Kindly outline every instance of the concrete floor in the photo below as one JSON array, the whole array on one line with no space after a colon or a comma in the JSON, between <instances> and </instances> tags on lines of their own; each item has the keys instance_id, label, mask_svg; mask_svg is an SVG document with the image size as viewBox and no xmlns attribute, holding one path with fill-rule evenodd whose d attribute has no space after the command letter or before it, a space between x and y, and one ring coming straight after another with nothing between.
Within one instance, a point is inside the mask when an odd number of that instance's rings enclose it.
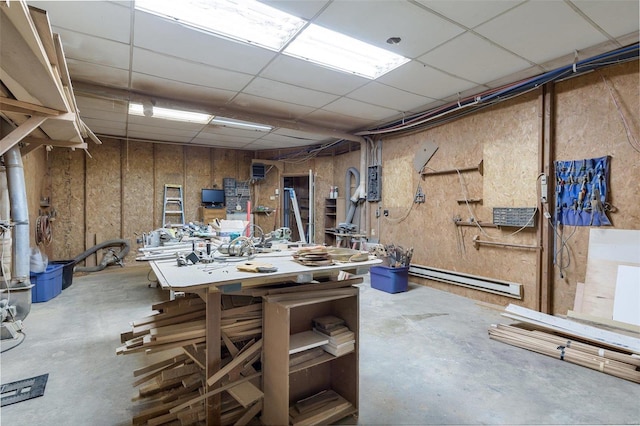
<instances>
[{"instance_id":1,"label":"concrete floor","mask_svg":"<svg viewBox=\"0 0 640 426\"><path fill-rule=\"evenodd\" d=\"M491 340L486 333L490 323L505 322L498 311L477 304L472 300L429 288L411 285L408 292L392 295L370 288L367 279L361 287L360 413L357 423L368 425L458 425L493 424L506 425L555 424L640 424L640 389L637 384ZM153 357L140 354L115 356L120 332L128 330L129 321L151 314L150 304L166 299L169 294L148 286L149 265L137 264L82 276L74 276L73 285L49 302L34 304L25 322L26 339L23 344L1 355L0 382L7 383L49 373L45 396L1 408L0 422L5 425L129 425L135 409L132 371L153 361ZM13 343L2 341L2 350ZM354 423L348 419L343 424Z\"/></svg>"}]
</instances>

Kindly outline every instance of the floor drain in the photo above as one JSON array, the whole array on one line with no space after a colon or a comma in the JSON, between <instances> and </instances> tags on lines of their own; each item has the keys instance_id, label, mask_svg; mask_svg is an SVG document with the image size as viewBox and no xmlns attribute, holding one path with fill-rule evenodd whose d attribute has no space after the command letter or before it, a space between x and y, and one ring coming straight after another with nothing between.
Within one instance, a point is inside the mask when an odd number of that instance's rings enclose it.
<instances>
[{"instance_id":1,"label":"floor drain","mask_svg":"<svg viewBox=\"0 0 640 426\"><path fill-rule=\"evenodd\" d=\"M1 395L1 402L0 406L4 406L20 402L37 397L42 396L44 393L49 374L45 374L43 375L18 381L1 385L0 391Z\"/></svg>"}]
</instances>

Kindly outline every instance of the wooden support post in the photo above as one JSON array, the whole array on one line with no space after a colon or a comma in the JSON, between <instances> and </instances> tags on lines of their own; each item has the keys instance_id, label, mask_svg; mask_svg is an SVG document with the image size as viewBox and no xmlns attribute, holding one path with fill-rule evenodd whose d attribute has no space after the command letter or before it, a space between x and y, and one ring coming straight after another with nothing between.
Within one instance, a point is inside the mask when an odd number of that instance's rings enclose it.
<instances>
[{"instance_id":1,"label":"wooden support post","mask_svg":"<svg viewBox=\"0 0 640 426\"><path fill-rule=\"evenodd\" d=\"M553 285L554 281L553 258L553 230L544 214L546 212L554 214L555 193L553 160L554 156L555 134L554 124L555 120L555 105L554 100L555 92L553 83L547 83L542 89L540 100L539 129L540 136L538 149L539 171L547 176L548 185L547 200L544 204L540 196L539 207L542 214L538 215L539 225L537 229L537 240L542 248L537 255L536 285L537 301L537 311L549 314L553 314Z\"/></svg>"},{"instance_id":2,"label":"wooden support post","mask_svg":"<svg viewBox=\"0 0 640 426\"><path fill-rule=\"evenodd\" d=\"M32 116L0 140L0 155L3 155L10 149L31 133L45 121L48 117L34 115Z\"/></svg>"},{"instance_id":3,"label":"wooden support post","mask_svg":"<svg viewBox=\"0 0 640 426\"><path fill-rule=\"evenodd\" d=\"M220 328L221 320L221 294L216 288L212 287L206 295L206 376L207 380L219 371L221 366L221 348L220 344L221 338L221 332ZM220 393L206 398L205 409L207 425L218 425L221 421L221 402ZM207 392L212 391L221 384L215 382L212 386L207 386Z\"/></svg>"}]
</instances>

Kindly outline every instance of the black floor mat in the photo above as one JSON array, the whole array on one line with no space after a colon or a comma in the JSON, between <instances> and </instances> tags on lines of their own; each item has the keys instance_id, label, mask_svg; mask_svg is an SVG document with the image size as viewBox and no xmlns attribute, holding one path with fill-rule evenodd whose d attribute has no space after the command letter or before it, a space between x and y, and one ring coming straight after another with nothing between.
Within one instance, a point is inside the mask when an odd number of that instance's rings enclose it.
<instances>
[{"instance_id":1,"label":"black floor mat","mask_svg":"<svg viewBox=\"0 0 640 426\"><path fill-rule=\"evenodd\" d=\"M20 402L37 397L42 396L44 393L49 374L45 374L43 375L6 384L1 385L1 402L0 406L4 406Z\"/></svg>"}]
</instances>

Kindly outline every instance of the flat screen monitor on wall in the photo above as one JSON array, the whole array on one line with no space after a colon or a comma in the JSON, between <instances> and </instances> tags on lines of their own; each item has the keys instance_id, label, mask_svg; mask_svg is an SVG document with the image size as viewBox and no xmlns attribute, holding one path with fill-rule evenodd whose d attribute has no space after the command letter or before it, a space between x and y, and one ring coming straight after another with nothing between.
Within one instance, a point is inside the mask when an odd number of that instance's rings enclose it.
<instances>
[{"instance_id":1,"label":"flat screen monitor on wall","mask_svg":"<svg viewBox=\"0 0 640 426\"><path fill-rule=\"evenodd\" d=\"M218 189L202 189L201 196L201 201L204 206L209 207L217 207L221 208L224 207L225 201L225 194L224 190Z\"/></svg>"}]
</instances>

